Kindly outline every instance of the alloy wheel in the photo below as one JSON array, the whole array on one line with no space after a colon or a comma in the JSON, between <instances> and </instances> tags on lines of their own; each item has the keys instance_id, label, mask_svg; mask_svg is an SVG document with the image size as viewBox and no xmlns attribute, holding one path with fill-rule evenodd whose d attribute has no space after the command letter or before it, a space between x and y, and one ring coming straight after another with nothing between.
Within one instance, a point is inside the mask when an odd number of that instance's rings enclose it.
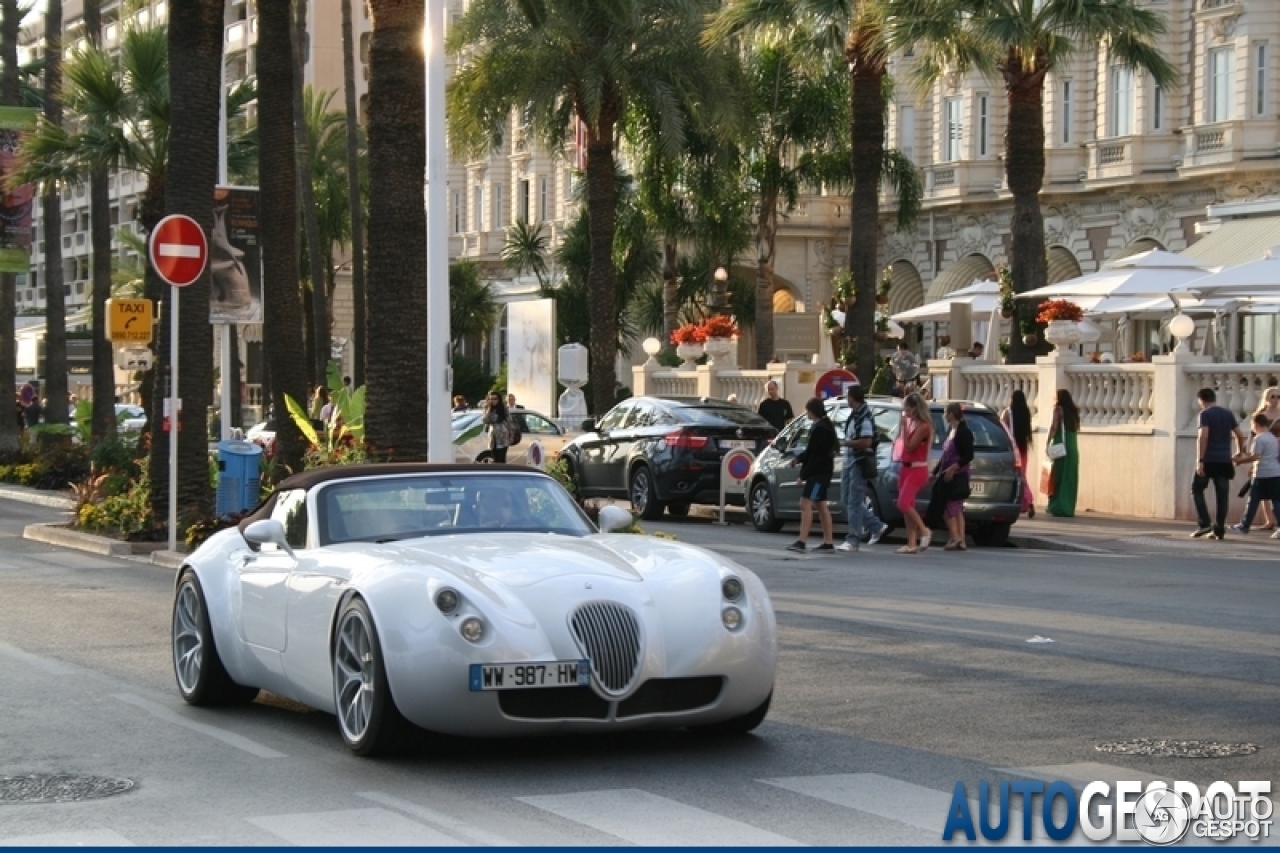
<instances>
[{"instance_id":1,"label":"alloy wheel","mask_svg":"<svg viewBox=\"0 0 1280 853\"><path fill-rule=\"evenodd\" d=\"M193 583L184 583L179 590L173 618L172 640L175 671L179 685L184 694L191 694L198 686L202 668L204 641L202 630L202 603Z\"/></svg>"},{"instance_id":2,"label":"alloy wheel","mask_svg":"<svg viewBox=\"0 0 1280 853\"><path fill-rule=\"evenodd\" d=\"M369 627L360 611L351 610L345 614L339 627L334 659L337 713L340 725L349 740L360 740L370 725L374 695L375 664Z\"/></svg>"}]
</instances>

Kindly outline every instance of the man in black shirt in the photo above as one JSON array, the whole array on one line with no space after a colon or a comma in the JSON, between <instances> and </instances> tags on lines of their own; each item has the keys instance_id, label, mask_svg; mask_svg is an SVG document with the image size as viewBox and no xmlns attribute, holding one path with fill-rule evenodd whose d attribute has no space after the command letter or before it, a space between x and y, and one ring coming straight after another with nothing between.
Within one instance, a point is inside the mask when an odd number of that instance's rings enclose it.
<instances>
[{"instance_id":1,"label":"man in black shirt","mask_svg":"<svg viewBox=\"0 0 1280 853\"><path fill-rule=\"evenodd\" d=\"M823 534L823 544L814 549L819 552L834 552L832 517L826 501L828 488L834 472L834 459L838 444L834 427L826 414L824 402L818 398L812 398L806 404L806 414L811 422L807 446L792 462L802 465L798 482L801 487L801 521L799 539L787 548L802 553L807 550L806 542L812 523L813 510L816 506Z\"/></svg>"},{"instance_id":2,"label":"man in black shirt","mask_svg":"<svg viewBox=\"0 0 1280 853\"><path fill-rule=\"evenodd\" d=\"M794 418L794 413L791 405L788 400L779 396L779 388L777 382L771 379L766 384L766 391L767 397L759 403L758 414L764 418L776 429L780 431Z\"/></svg>"}]
</instances>

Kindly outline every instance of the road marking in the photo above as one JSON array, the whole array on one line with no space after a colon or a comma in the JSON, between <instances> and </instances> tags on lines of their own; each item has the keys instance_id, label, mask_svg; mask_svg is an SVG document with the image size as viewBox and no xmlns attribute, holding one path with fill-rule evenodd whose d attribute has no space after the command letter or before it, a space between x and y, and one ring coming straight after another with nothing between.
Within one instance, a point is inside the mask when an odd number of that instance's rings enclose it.
<instances>
[{"instance_id":1,"label":"road marking","mask_svg":"<svg viewBox=\"0 0 1280 853\"><path fill-rule=\"evenodd\" d=\"M165 257L188 258L200 258L202 254L201 247L193 245L166 243L159 243L157 246L159 257Z\"/></svg>"},{"instance_id":2,"label":"road marking","mask_svg":"<svg viewBox=\"0 0 1280 853\"><path fill-rule=\"evenodd\" d=\"M310 847L351 846L367 847L388 846L459 846L458 839L444 834L390 811L378 808L287 814L248 818L248 822L291 844Z\"/></svg>"},{"instance_id":3,"label":"road marking","mask_svg":"<svg viewBox=\"0 0 1280 853\"><path fill-rule=\"evenodd\" d=\"M1047 781L1066 781L1083 785L1093 781L1105 781L1113 784L1118 780L1139 780L1144 784L1162 778L1146 772L1123 767L1095 762L1079 762L1070 764L1001 768L992 768L997 771Z\"/></svg>"},{"instance_id":4,"label":"road marking","mask_svg":"<svg viewBox=\"0 0 1280 853\"><path fill-rule=\"evenodd\" d=\"M380 792L358 792L357 796L400 811L420 820L433 824L463 839L479 845L513 847L519 846L518 842L480 829L476 829L465 822L435 810Z\"/></svg>"},{"instance_id":5,"label":"road marking","mask_svg":"<svg viewBox=\"0 0 1280 853\"><path fill-rule=\"evenodd\" d=\"M561 795L518 797L519 801L640 846L803 846L798 842L754 826L637 789L620 789Z\"/></svg>"},{"instance_id":6,"label":"road marking","mask_svg":"<svg viewBox=\"0 0 1280 853\"><path fill-rule=\"evenodd\" d=\"M26 652L4 643L0 643L0 654L4 655L48 674L59 675L70 675L79 672L76 668L62 663Z\"/></svg>"},{"instance_id":7,"label":"road marking","mask_svg":"<svg viewBox=\"0 0 1280 853\"><path fill-rule=\"evenodd\" d=\"M138 708L166 722L207 736L260 758L282 758L286 756L255 741L214 726L189 720L166 707L130 694L113 694L113 698Z\"/></svg>"},{"instance_id":8,"label":"road marking","mask_svg":"<svg viewBox=\"0 0 1280 853\"><path fill-rule=\"evenodd\" d=\"M138 846L110 829L95 830L59 832L0 839L0 847L71 847L75 846L96 847Z\"/></svg>"}]
</instances>

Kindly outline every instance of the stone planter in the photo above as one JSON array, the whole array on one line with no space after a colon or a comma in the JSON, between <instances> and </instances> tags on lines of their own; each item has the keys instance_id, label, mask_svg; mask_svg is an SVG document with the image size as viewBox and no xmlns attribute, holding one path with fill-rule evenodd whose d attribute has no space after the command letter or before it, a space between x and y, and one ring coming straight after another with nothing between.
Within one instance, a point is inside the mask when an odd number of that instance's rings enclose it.
<instances>
[{"instance_id":1,"label":"stone planter","mask_svg":"<svg viewBox=\"0 0 1280 853\"><path fill-rule=\"evenodd\" d=\"M1053 320L1047 324L1044 334L1045 341L1061 349L1077 345L1082 340L1082 332L1078 322L1069 320Z\"/></svg>"},{"instance_id":2,"label":"stone planter","mask_svg":"<svg viewBox=\"0 0 1280 853\"><path fill-rule=\"evenodd\" d=\"M681 343L676 345L676 353L684 362L682 366L685 369L692 369L696 367L696 362L704 353L704 345L696 343Z\"/></svg>"},{"instance_id":3,"label":"stone planter","mask_svg":"<svg viewBox=\"0 0 1280 853\"><path fill-rule=\"evenodd\" d=\"M706 353L711 358L711 363L720 368L731 368L736 366L736 340L731 338L709 338L704 345Z\"/></svg>"}]
</instances>

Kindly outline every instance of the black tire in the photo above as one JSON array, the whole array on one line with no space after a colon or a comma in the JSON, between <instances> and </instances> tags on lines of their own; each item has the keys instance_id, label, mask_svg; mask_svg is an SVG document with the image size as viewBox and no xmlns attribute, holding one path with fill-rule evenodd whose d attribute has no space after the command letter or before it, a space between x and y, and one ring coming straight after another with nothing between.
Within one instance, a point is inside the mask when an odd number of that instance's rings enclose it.
<instances>
[{"instance_id":1,"label":"black tire","mask_svg":"<svg viewBox=\"0 0 1280 853\"><path fill-rule=\"evenodd\" d=\"M1004 547L1008 544L1012 523L991 523L975 527L970 533L976 545L983 547Z\"/></svg>"},{"instance_id":2,"label":"black tire","mask_svg":"<svg viewBox=\"0 0 1280 853\"><path fill-rule=\"evenodd\" d=\"M753 523L757 530L771 533L780 531L783 526L782 520L777 516L776 507L770 490L766 481L759 479L754 482L750 489L748 499L748 511Z\"/></svg>"},{"instance_id":3,"label":"black tire","mask_svg":"<svg viewBox=\"0 0 1280 853\"><path fill-rule=\"evenodd\" d=\"M181 697L188 703L198 707L252 703L260 691L256 688L239 685L231 679L220 659L212 633L205 597L197 575L189 568L183 570L176 589L171 624L171 648L175 677Z\"/></svg>"},{"instance_id":4,"label":"black tire","mask_svg":"<svg viewBox=\"0 0 1280 853\"><path fill-rule=\"evenodd\" d=\"M634 512L638 514L645 520L658 520L662 515L665 506L658 498L656 492L656 482L650 469L644 465L640 465L632 470L628 485L628 494Z\"/></svg>"},{"instance_id":5,"label":"black tire","mask_svg":"<svg viewBox=\"0 0 1280 853\"><path fill-rule=\"evenodd\" d=\"M491 451L484 451L477 456L474 461L479 464L493 464L494 460Z\"/></svg>"},{"instance_id":6,"label":"black tire","mask_svg":"<svg viewBox=\"0 0 1280 853\"><path fill-rule=\"evenodd\" d=\"M335 707L340 732L347 746L358 756L388 755L404 744L410 726L397 709L390 691L377 630L367 606L361 597L352 597L340 611L336 624L332 662Z\"/></svg>"},{"instance_id":7,"label":"black tire","mask_svg":"<svg viewBox=\"0 0 1280 853\"><path fill-rule=\"evenodd\" d=\"M667 505L667 511L671 516L680 518L687 517L691 509L691 504L688 502L674 502Z\"/></svg>"},{"instance_id":8,"label":"black tire","mask_svg":"<svg viewBox=\"0 0 1280 853\"><path fill-rule=\"evenodd\" d=\"M689 731L702 736L724 736L743 735L751 732L763 722L769 710L772 696L772 691L759 706L751 711L741 716L710 725L689 727Z\"/></svg>"}]
</instances>

